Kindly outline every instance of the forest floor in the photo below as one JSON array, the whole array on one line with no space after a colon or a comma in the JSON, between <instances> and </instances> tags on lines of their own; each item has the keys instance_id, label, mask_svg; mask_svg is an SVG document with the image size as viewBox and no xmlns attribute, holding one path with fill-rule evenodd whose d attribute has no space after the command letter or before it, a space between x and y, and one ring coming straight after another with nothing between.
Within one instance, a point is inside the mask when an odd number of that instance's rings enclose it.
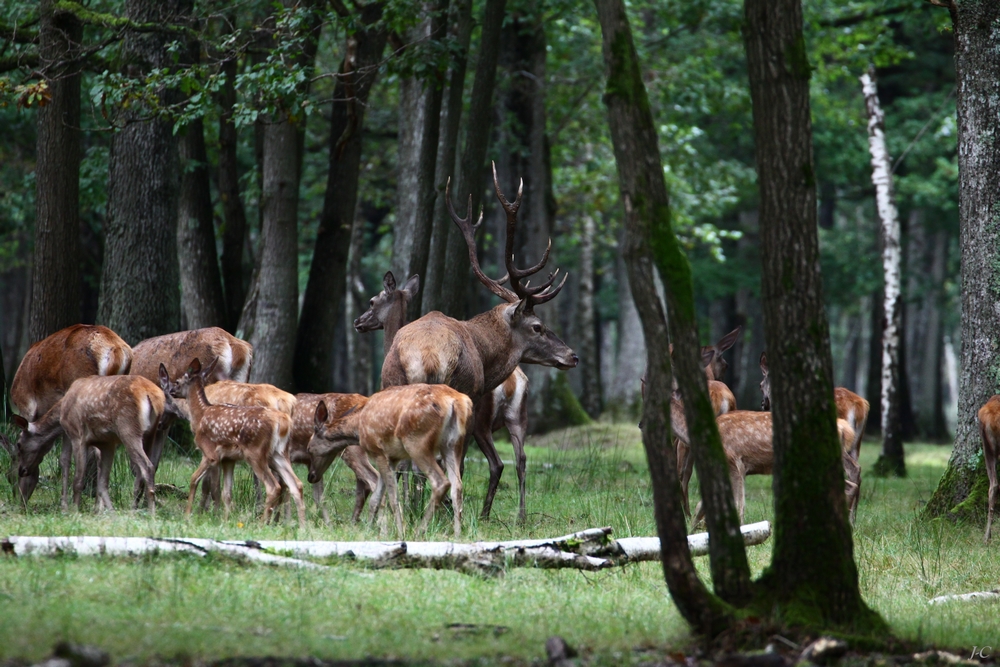
<instances>
[{"instance_id":1,"label":"forest floor","mask_svg":"<svg viewBox=\"0 0 1000 667\"><path fill-rule=\"evenodd\" d=\"M101 647L118 663L174 662L187 664L250 656L336 660L366 659L527 664L545 662L545 639L559 634L590 664L649 663L694 647L686 626L669 599L659 563L644 563L593 573L513 568L493 579L437 570L374 570L350 562L319 570L244 565L224 558L162 556L134 559L0 557L0 659L34 662L50 654L54 643L64 640ZM997 603L973 602L927 605L932 596L997 588L1000 572L997 545L983 546L982 528L916 520L947 464L949 447L907 444L907 479L865 477L854 536L861 588L866 600L885 617L901 640L947 648L966 658L975 646L1000 646ZM516 525L517 483L513 465L507 465L490 523L477 521L488 474L484 459L474 449L467 464L465 540L552 537L591 527L613 526L614 536L655 536L649 479L638 429L630 424L602 424L528 438L528 524ZM155 521L144 511L94 515L88 498L81 513L59 511L57 456L50 455L43 465L41 483L26 514L5 488L0 498L0 535L97 535L202 537L228 539L379 540L375 527L349 524L354 482L341 462L327 476L327 505L334 520L330 527L322 526L307 494L308 528L301 532L294 524L262 525L252 511L253 490L248 469L237 467L234 513L228 521L211 512L183 521L183 492L161 493ZM745 523L772 519L770 477L749 478ZM184 490L197 461L173 452L164 461L156 480ZM112 478L112 496L117 508L126 508L132 481L123 453L118 454ZM769 563L769 542L747 549L755 577ZM426 540L450 540L450 519L440 512ZM867 441L862 450L862 469L871 469L878 445ZM511 446L500 442L501 457L512 460ZM708 579L708 558L699 558L699 571ZM10 464L0 449L0 474Z\"/></svg>"}]
</instances>

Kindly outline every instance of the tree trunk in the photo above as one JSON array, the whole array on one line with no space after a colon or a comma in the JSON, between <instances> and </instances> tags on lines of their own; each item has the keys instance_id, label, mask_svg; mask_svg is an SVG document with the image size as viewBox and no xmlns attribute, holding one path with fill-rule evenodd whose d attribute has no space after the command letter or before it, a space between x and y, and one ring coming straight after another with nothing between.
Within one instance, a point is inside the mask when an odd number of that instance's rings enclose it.
<instances>
[{"instance_id":1,"label":"tree trunk","mask_svg":"<svg viewBox=\"0 0 1000 667\"><path fill-rule=\"evenodd\" d=\"M368 3L361 11L359 28L348 40L348 54L341 66L341 74L334 91L331 120L329 168L325 198L302 309L295 354L295 379L299 390L318 393L329 391L333 385L334 353L332 342L347 273L348 252L355 215L364 118L367 98L378 73L378 67L387 39L386 26L378 25L384 3Z\"/></svg>"},{"instance_id":2,"label":"tree trunk","mask_svg":"<svg viewBox=\"0 0 1000 667\"><path fill-rule=\"evenodd\" d=\"M489 136L501 31L506 0L486 0L483 17L479 50L471 97L465 142L460 165L451 194L461 205L471 193L473 212L478 211L482 201L483 187L482 175ZM467 313L467 289L471 276L467 247L459 230L453 224L449 228L444 266L440 288L440 310L447 315L464 320Z\"/></svg>"},{"instance_id":3,"label":"tree trunk","mask_svg":"<svg viewBox=\"0 0 1000 667\"><path fill-rule=\"evenodd\" d=\"M579 338L578 350L581 361L582 388L581 403L588 415L595 419L600 416L602 409L600 375L600 362L596 337L597 327L595 318L594 269L594 255L595 221L589 214L584 214L582 220L583 228L581 236L579 294L576 310Z\"/></svg>"},{"instance_id":4,"label":"tree trunk","mask_svg":"<svg viewBox=\"0 0 1000 667\"><path fill-rule=\"evenodd\" d=\"M372 386L372 367L373 347L376 339L375 335L360 335L353 329L353 321L366 309L363 305L371 295L366 293L361 277L361 260L364 253L365 220L361 219L354 224L350 241L349 260L349 268L346 280L345 292L346 314L344 325L347 335L350 375L350 392L370 395L375 387Z\"/></svg>"},{"instance_id":5,"label":"tree trunk","mask_svg":"<svg viewBox=\"0 0 1000 667\"><path fill-rule=\"evenodd\" d=\"M177 144L170 121L162 118L140 119L144 111L130 111L125 127L114 135L111 140L104 264L102 275L98 321L115 331L131 346L146 338L176 331L179 325L180 309L176 232L178 209L179 170ZM168 49L174 38L164 33L127 31L123 46L127 74L134 78L142 77L152 68L171 66L173 61ZM127 0L126 17L138 23L173 23L190 14L190 3L182 0ZM177 93L162 90L165 104L172 102Z\"/></svg>"},{"instance_id":6,"label":"tree trunk","mask_svg":"<svg viewBox=\"0 0 1000 667\"><path fill-rule=\"evenodd\" d=\"M226 329L234 332L238 324L245 298L243 259L247 230L246 212L241 195L237 154L238 144L237 132L232 116L236 99L234 82L237 72L236 59L225 61L222 65L225 81L219 99L221 109L219 127L218 186L223 213L221 276L224 286L226 306Z\"/></svg>"},{"instance_id":7,"label":"tree trunk","mask_svg":"<svg viewBox=\"0 0 1000 667\"><path fill-rule=\"evenodd\" d=\"M868 633L885 623L861 599L844 491L844 478L833 398L832 363L819 260L816 199L809 100L809 69L802 30L801 0L746 0L744 31L753 112L760 205L763 304L770 370L773 420L775 536L771 565L762 577L756 605L763 613L781 618L792 612L796 624L817 627L845 627Z\"/></svg>"},{"instance_id":8,"label":"tree trunk","mask_svg":"<svg viewBox=\"0 0 1000 667\"><path fill-rule=\"evenodd\" d=\"M36 208L32 293L29 327L29 341L38 341L58 330L81 321L80 237L79 204L80 137L81 113L80 108L81 76L77 63L67 67L62 64L71 59L82 40L82 24L71 11L57 11L55 0L42 0L40 8L39 50L42 60L40 65L52 96L49 103L39 108L37 121Z\"/></svg>"},{"instance_id":9,"label":"tree trunk","mask_svg":"<svg viewBox=\"0 0 1000 667\"><path fill-rule=\"evenodd\" d=\"M218 264L203 123L200 118L190 123L179 140L179 150L182 170L177 228L177 243L181 284L181 306L189 329L226 325L226 310Z\"/></svg>"},{"instance_id":10,"label":"tree trunk","mask_svg":"<svg viewBox=\"0 0 1000 667\"><path fill-rule=\"evenodd\" d=\"M921 407L922 425L924 436L933 441L944 441L948 434L944 411L943 370L944 329L943 325L944 293L943 287L946 275L949 244L948 233L943 230L938 230L932 235L930 277L931 288L925 297L927 316L926 335L921 342L926 348L921 357L922 364L915 374L923 391L923 402Z\"/></svg>"},{"instance_id":11,"label":"tree trunk","mask_svg":"<svg viewBox=\"0 0 1000 667\"><path fill-rule=\"evenodd\" d=\"M640 380L646 367L647 348L642 325L636 305L632 297L628 274L623 255L619 254L617 259L616 274L618 293L617 361L615 374L609 390L609 401L619 409L629 412L637 405L641 410L640 397ZM624 247L625 239L621 239L621 247Z\"/></svg>"},{"instance_id":12,"label":"tree trunk","mask_svg":"<svg viewBox=\"0 0 1000 667\"><path fill-rule=\"evenodd\" d=\"M674 451L669 447L670 431L668 424L671 368L666 324L655 289L651 258L664 278L670 317L670 339L674 341L678 375L709 527L711 575L717 596L736 605L750 598L750 575L724 455L700 362L690 267L671 228L669 205L654 123L622 0L596 0L603 35L602 50L608 76L605 96L625 215L626 242L624 251L630 284L649 347L649 363L643 421L643 439L653 479L655 513L661 543L673 545L663 551L663 563L670 593L682 614L697 632L713 636L732 620L722 604L704 588L692 571L689 550L676 547L682 543L676 531L684 526Z\"/></svg>"},{"instance_id":13,"label":"tree trunk","mask_svg":"<svg viewBox=\"0 0 1000 667\"><path fill-rule=\"evenodd\" d=\"M883 290L878 290L872 294L869 325L867 378L865 389L866 400L872 405L879 405L881 397L881 365L884 321L883 314ZM869 419L866 426L867 433L872 435L881 434L881 420Z\"/></svg>"},{"instance_id":14,"label":"tree trunk","mask_svg":"<svg viewBox=\"0 0 1000 667\"><path fill-rule=\"evenodd\" d=\"M455 0L449 32L455 45L455 49L449 77L447 106L442 113L444 130L438 149L435 182L435 199L426 280L422 282L421 313L443 309L442 296L442 286L446 276L447 247L453 224L447 211L444 198L444 187L456 169L458 140L463 102L464 86L472 27L472 0Z\"/></svg>"},{"instance_id":15,"label":"tree trunk","mask_svg":"<svg viewBox=\"0 0 1000 667\"><path fill-rule=\"evenodd\" d=\"M860 77L868 115L868 132L872 171L872 181L876 190L877 209L881 225L882 245L882 260L884 277L881 376L881 400L882 452L874 469L877 475L905 477L906 473L900 408L901 378L900 342L902 318L901 282L901 250L900 227L893 189L891 162L885 138L884 115L879 104L874 67L870 67L869 72Z\"/></svg>"},{"instance_id":16,"label":"tree trunk","mask_svg":"<svg viewBox=\"0 0 1000 667\"><path fill-rule=\"evenodd\" d=\"M961 354L957 426L950 464L925 510L925 515L932 517L948 514L981 518L985 513L987 484L982 460L979 456L981 441L977 420L977 411L996 392L1000 363L996 348L1000 335L1000 226L996 223L1000 206L1000 132L997 127L1000 116L1000 92L997 87L1000 76L1000 4L987 0L966 0L952 4L951 12L954 26L957 85L956 99L958 123L959 207L961 262Z\"/></svg>"}]
</instances>

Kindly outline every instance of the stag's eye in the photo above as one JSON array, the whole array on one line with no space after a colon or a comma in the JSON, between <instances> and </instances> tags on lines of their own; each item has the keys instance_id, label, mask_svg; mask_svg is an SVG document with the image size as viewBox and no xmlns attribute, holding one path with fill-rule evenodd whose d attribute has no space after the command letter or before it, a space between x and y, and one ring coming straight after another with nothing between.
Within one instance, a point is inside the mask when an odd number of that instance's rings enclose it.
<instances>
[{"instance_id":1,"label":"stag's eye","mask_svg":"<svg viewBox=\"0 0 1000 667\"><path fill-rule=\"evenodd\" d=\"M374 307L374 299L373 297L370 301L370 307Z\"/></svg>"},{"instance_id":2,"label":"stag's eye","mask_svg":"<svg viewBox=\"0 0 1000 667\"><path fill-rule=\"evenodd\" d=\"M542 331L542 327L541 325L536 323L532 326L532 330L536 333L540 334Z\"/></svg>"}]
</instances>

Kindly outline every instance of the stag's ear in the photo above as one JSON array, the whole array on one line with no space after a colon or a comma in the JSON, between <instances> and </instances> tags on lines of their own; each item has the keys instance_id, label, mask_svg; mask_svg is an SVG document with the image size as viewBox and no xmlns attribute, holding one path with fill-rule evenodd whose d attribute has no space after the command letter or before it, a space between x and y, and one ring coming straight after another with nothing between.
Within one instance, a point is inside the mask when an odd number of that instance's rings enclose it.
<instances>
[{"instance_id":1,"label":"stag's ear","mask_svg":"<svg viewBox=\"0 0 1000 667\"><path fill-rule=\"evenodd\" d=\"M712 363L715 357L715 351L712 347L708 347L701 350L701 362L702 368L706 367Z\"/></svg>"},{"instance_id":2,"label":"stag's ear","mask_svg":"<svg viewBox=\"0 0 1000 667\"><path fill-rule=\"evenodd\" d=\"M170 383L169 374L163 363L159 363L158 377L161 389L165 391L168 387Z\"/></svg>"},{"instance_id":3,"label":"stag's ear","mask_svg":"<svg viewBox=\"0 0 1000 667\"><path fill-rule=\"evenodd\" d=\"M324 401L320 401L317 406L314 418L314 423L316 427L320 427L325 424L328 418L328 412L327 407Z\"/></svg>"},{"instance_id":4,"label":"stag's ear","mask_svg":"<svg viewBox=\"0 0 1000 667\"><path fill-rule=\"evenodd\" d=\"M407 280L402 289L407 295L407 297L412 299L419 291L420 287L420 278L418 274L414 274Z\"/></svg>"},{"instance_id":5,"label":"stag's ear","mask_svg":"<svg viewBox=\"0 0 1000 667\"><path fill-rule=\"evenodd\" d=\"M12 415L12 420L16 426L22 430L27 430L29 425L28 421L24 417L14 414L16 415Z\"/></svg>"},{"instance_id":6,"label":"stag's ear","mask_svg":"<svg viewBox=\"0 0 1000 667\"><path fill-rule=\"evenodd\" d=\"M726 351L732 347L742 331L742 324L731 332L727 334L718 341L715 346L720 353Z\"/></svg>"},{"instance_id":7,"label":"stag's ear","mask_svg":"<svg viewBox=\"0 0 1000 667\"><path fill-rule=\"evenodd\" d=\"M761 353L759 362L761 371L765 377L768 373L768 364L766 356L766 351Z\"/></svg>"},{"instance_id":8,"label":"stag's ear","mask_svg":"<svg viewBox=\"0 0 1000 667\"><path fill-rule=\"evenodd\" d=\"M512 324L517 323L526 316L532 313L532 310L528 299L522 299L516 303L518 304L513 304L506 309L506 313L509 320Z\"/></svg>"},{"instance_id":9,"label":"stag's ear","mask_svg":"<svg viewBox=\"0 0 1000 667\"><path fill-rule=\"evenodd\" d=\"M396 282L394 276L391 271L387 271L383 278L383 285L385 293L388 294L394 292L396 289Z\"/></svg>"}]
</instances>

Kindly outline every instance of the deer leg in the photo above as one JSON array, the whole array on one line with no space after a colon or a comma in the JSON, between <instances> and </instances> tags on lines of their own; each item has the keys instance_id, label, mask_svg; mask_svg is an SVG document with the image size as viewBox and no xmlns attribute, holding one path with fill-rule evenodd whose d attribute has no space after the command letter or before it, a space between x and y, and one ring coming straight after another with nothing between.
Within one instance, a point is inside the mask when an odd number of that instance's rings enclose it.
<instances>
[{"instance_id":1,"label":"deer leg","mask_svg":"<svg viewBox=\"0 0 1000 667\"><path fill-rule=\"evenodd\" d=\"M87 456L87 446L85 442L79 441L74 441L71 446L74 463L73 503L77 510L80 511L82 493L85 483Z\"/></svg>"},{"instance_id":2,"label":"deer leg","mask_svg":"<svg viewBox=\"0 0 1000 667\"><path fill-rule=\"evenodd\" d=\"M116 444L111 444L98 448L101 454L96 484L97 501L95 509L100 510L102 507L109 512L114 512L113 505L109 493L109 482L114 460L114 456L117 448Z\"/></svg>"},{"instance_id":3,"label":"deer leg","mask_svg":"<svg viewBox=\"0 0 1000 667\"><path fill-rule=\"evenodd\" d=\"M444 463L450 485L452 503L454 514L454 534L456 538L460 536L463 511L463 485L460 473L460 464L461 454L458 450L464 446L464 439L459 439L454 448L446 448L443 454Z\"/></svg>"},{"instance_id":4,"label":"deer leg","mask_svg":"<svg viewBox=\"0 0 1000 667\"><path fill-rule=\"evenodd\" d=\"M221 495L224 512L224 520L228 521L231 512L232 504L232 494L236 461L230 460L222 460L218 467L220 473L216 475L217 481L221 476Z\"/></svg>"},{"instance_id":5,"label":"deer leg","mask_svg":"<svg viewBox=\"0 0 1000 667\"><path fill-rule=\"evenodd\" d=\"M352 521L357 524L365 502L378 483L378 473L371 464L363 450L360 446L352 445L345 449L342 455L345 463L354 473L356 477L355 505L352 515ZM324 521L329 522L325 508L323 510Z\"/></svg>"},{"instance_id":6,"label":"deer leg","mask_svg":"<svg viewBox=\"0 0 1000 667\"><path fill-rule=\"evenodd\" d=\"M745 472L741 469L731 471L731 483L740 524L743 525L745 504Z\"/></svg>"},{"instance_id":7,"label":"deer leg","mask_svg":"<svg viewBox=\"0 0 1000 667\"><path fill-rule=\"evenodd\" d=\"M414 464L427 474L432 489L430 501L426 509L422 520L417 530L421 534L426 532L432 517L437 508L450 489L450 485L443 471L438 464L432 451L432 447L421 447L425 443L421 443L417 445L421 452L414 457Z\"/></svg>"},{"instance_id":8,"label":"deer leg","mask_svg":"<svg viewBox=\"0 0 1000 667\"><path fill-rule=\"evenodd\" d=\"M504 467L493 442L491 424L485 423L483 419L476 418L474 429L474 436L482 452L487 459L490 469L490 480L480 519L485 520L489 519L492 505Z\"/></svg>"},{"instance_id":9,"label":"deer leg","mask_svg":"<svg viewBox=\"0 0 1000 667\"><path fill-rule=\"evenodd\" d=\"M282 455L278 455L273 461L279 476L284 483L297 507L300 529L305 530L306 526L305 511L303 496L303 486L301 482L295 474L287 458ZM320 486L320 495L322 495L322 486Z\"/></svg>"},{"instance_id":10,"label":"deer leg","mask_svg":"<svg viewBox=\"0 0 1000 667\"><path fill-rule=\"evenodd\" d=\"M518 524L522 525L526 523L526 456L524 448L524 442L526 427L526 420L507 420L506 424L510 434L515 456L515 461L519 487L519 499Z\"/></svg>"},{"instance_id":11,"label":"deer leg","mask_svg":"<svg viewBox=\"0 0 1000 667\"><path fill-rule=\"evenodd\" d=\"M994 438L996 433L995 431L988 433L986 427L982 425L984 461L989 482L988 501L988 513L985 537L987 544L991 538L991 530L995 503L998 492L998 485L996 465L997 461L997 443Z\"/></svg>"},{"instance_id":12,"label":"deer leg","mask_svg":"<svg viewBox=\"0 0 1000 667\"><path fill-rule=\"evenodd\" d=\"M675 437L674 441L677 457L677 463L682 495L682 504L686 516L690 519L691 515L689 501L689 485L693 470L693 456L691 456L690 448L680 440Z\"/></svg>"},{"instance_id":13,"label":"deer leg","mask_svg":"<svg viewBox=\"0 0 1000 667\"><path fill-rule=\"evenodd\" d=\"M62 447L60 456L61 478L62 484L61 501L61 507L64 511L68 509L69 491L69 479L71 460L73 460L73 452L72 445L68 436L64 435L62 438Z\"/></svg>"},{"instance_id":14,"label":"deer leg","mask_svg":"<svg viewBox=\"0 0 1000 667\"><path fill-rule=\"evenodd\" d=\"M383 475L378 471L378 478L374 492L369 503L369 512L368 521L372 523L375 521L385 492L385 480Z\"/></svg>"},{"instance_id":15,"label":"deer leg","mask_svg":"<svg viewBox=\"0 0 1000 667\"><path fill-rule=\"evenodd\" d=\"M382 455L378 457L377 464L380 475L384 481L385 486L387 491L388 501L395 520L398 535L402 540L404 533L402 518L402 511L399 502L397 484L394 474L393 466L386 456Z\"/></svg>"},{"instance_id":16,"label":"deer leg","mask_svg":"<svg viewBox=\"0 0 1000 667\"><path fill-rule=\"evenodd\" d=\"M215 467L215 462L203 454L202 459L197 469L192 475L189 488L189 494L187 506L185 514L185 518L189 519L191 515L199 481L202 481L208 471Z\"/></svg>"},{"instance_id":17,"label":"deer leg","mask_svg":"<svg viewBox=\"0 0 1000 667\"><path fill-rule=\"evenodd\" d=\"M256 476L260 479L264 486L266 498L262 519L264 525L268 523L280 499L281 491L280 486L271 471L268 462L257 458L247 458Z\"/></svg>"}]
</instances>

